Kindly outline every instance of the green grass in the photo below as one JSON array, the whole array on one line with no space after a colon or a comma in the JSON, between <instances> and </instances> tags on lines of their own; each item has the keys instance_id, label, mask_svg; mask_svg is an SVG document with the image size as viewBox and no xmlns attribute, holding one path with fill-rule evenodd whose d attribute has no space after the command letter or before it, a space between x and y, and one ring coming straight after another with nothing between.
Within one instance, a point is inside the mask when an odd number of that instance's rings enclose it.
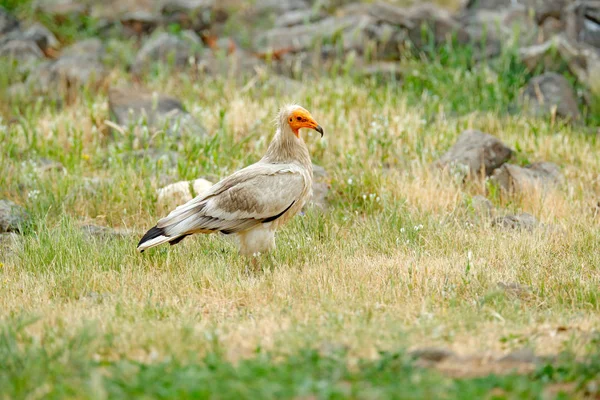
<instances>
[{"instance_id":1,"label":"green grass","mask_svg":"<svg viewBox=\"0 0 600 400\"><path fill-rule=\"evenodd\" d=\"M46 398L203 398L242 399L320 398L325 399L348 398L449 399L512 398L547 398L551 392L553 398L571 398L575 395L595 395L596 382L600 374L600 357L594 352L579 361L565 353L553 364L542 362L531 372L525 375L511 373L475 378L448 378L437 372L419 367L407 352L381 352L376 359L353 359L342 349L323 350L308 348L292 354L279 354L267 353L258 348L253 356L234 364L226 359L216 337L209 353L201 357L194 353L188 354L184 360L168 357L155 359L151 362L140 362L121 358L114 361L102 360L102 353L110 350L113 338L109 336L99 336L91 325L71 337L65 337L66 332L56 329L46 331L41 338L27 333L27 326L34 322L21 317L4 324L0 333L0 398L25 398L40 396Z\"/></svg>"}]
</instances>

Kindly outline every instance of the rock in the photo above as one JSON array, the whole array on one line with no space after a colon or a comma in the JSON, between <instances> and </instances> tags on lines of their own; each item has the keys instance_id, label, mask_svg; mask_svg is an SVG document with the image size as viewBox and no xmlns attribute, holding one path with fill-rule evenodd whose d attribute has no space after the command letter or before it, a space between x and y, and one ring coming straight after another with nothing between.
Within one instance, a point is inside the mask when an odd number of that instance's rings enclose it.
<instances>
[{"instance_id":1,"label":"rock","mask_svg":"<svg viewBox=\"0 0 600 400\"><path fill-rule=\"evenodd\" d=\"M105 53L105 49L103 44L101 40L96 38L92 38L84 40L75 43L67 47L62 50L62 57L77 57L88 58L100 61Z\"/></svg>"},{"instance_id":2,"label":"rock","mask_svg":"<svg viewBox=\"0 0 600 400\"><path fill-rule=\"evenodd\" d=\"M50 78L53 83L59 82L69 88L99 84L106 77L107 72L103 64L91 57L79 56L63 56L51 64L48 71Z\"/></svg>"},{"instance_id":3,"label":"rock","mask_svg":"<svg viewBox=\"0 0 600 400\"><path fill-rule=\"evenodd\" d=\"M512 215L508 215L501 217L499 217L494 220L492 225L504 228L518 230L525 230L532 231L540 226L540 222L532 215L528 213L521 213L523 214Z\"/></svg>"},{"instance_id":4,"label":"rock","mask_svg":"<svg viewBox=\"0 0 600 400\"><path fill-rule=\"evenodd\" d=\"M18 30L20 26L20 22L17 18L7 11L0 5L0 37L14 30Z\"/></svg>"},{"instance_id":5,"label":"rock","mask_svg":"<svg viewBox=\"0 0 600 400\"><path fill-rule=\"evenodd\" d=\"M28 214L23 207L19 206L13 202L8 200L0 200L0 233L5 232L16 232L20 231L22 226L27 222L28 218Z\"/></svg>"},{"instance_id":6,"label":"rock","mask_svg":"<svg viewBox=\"0 0 600 400\"><path fill-rule=\"evenodd\" d=\"M262 54L273 54L277 56L281 54L302 52L320 44L326 47L336 47L337 43L344 51L353 50L362 51L367 38L366 29L372 22L372 18L364 15L356 16L351 16L341 17L330 17L312 24L281 28L274 28L259 35L254 44L256 49Z\"/></svg>"},{"instance_id":7,"label":"rock","mask_svg":"<svg viewBox=\"0 0 600 400\"><path fill-rule=\"evenodd\" d=\"M562 180L562 176L559 168L556 164L548 162L538 162L522 167L510 164L505 164L494 171L492 179L498 183L503 192L510 195L524 193L537 190L545 190L560 184Z\"/></svg>"},{"instance_id":8,"label":"rock","mask_svg":"<svg viewBox=\"0 0 600 400\"><path fill-rule=\"evenodd\" d=\"M102 238L120 237L125 236L128 232L119 231L112 228L90 224L85 224L80 227L81 231L85 234L89 236L97 237Z\"/></svg>"},{"instance_id":9,"label":"rock","mask_svg":"<svg viewBox=\"0 0 600 400\"><path fill-rule=\"evenodd\" d=\"M479 10L501 10L510 6L513 0L468 0L466 3L465 8L470 11Z\"/></svg>"},{"instance_id":10,"label":"rock","mask_svg":"<svg viewBox=\"0 0 600 400\"><path fill-rule=\"evenodd\" d=\"M410 356L416 359L432 362L439 362L456 356L454 352L448 349L435 347L426 347L422 348L416 349L410 352Z\"/></svg>"},{"instance_id":11,"label":"rock","mask_svg":"<svg viewBox=\"0 0 600 400\"><path fill-rule=\"evenodd\" d=\"M43 58L44 56L38 45L32 40L19 39L15 40L7 41L4 44L0 45L0 57L13 59L23 63L29 63Z\"/></svg>"},{"instance_id":12,"label":"rock","mask_svg":"<svg viewBox=\"0 0 600 400\"><path fill-rule=\"evenodd\" d=\"M329 177L327 173L323 167L313 164L313 175L312 196L308 203L308 205L314 206L323 210L328 208L328 203L326 198L330 189Z\"/></svg>"},{"instance_id":13,"label":"rock","mask_svg":"<svg viewBox=\"0 0 600 400\"><path fill-rule=\"evenodd\" d=\"M533 46L521 48L519 52L521 58L530 70L537 68L542 65L546 71L557 70L562 67L563 62L567 64L571 73L577 77L579 81L588 87L593 93L600 94L600 51L584 43L578 42L567 38L566 34L560 34L541 44Z\"/></svg>"},{"instance_id":14,"label":"rock","mask_svg":"<svg viewBox=\"0 0 600 400\"><path fill-rule=\"evenodd\" d=\"M80 1L74 0L46 0L39 3L39 10L43 13L51 16L58 21L63 21L68 18L79 18L83 15L89 12L87 5Z\"/></svg>"},{"instance_id":15,"label":"rock","mask_svg":"<svg viewBox=\"0 0 600 400\"><path fill-rule=\"evenodd\" d=\"M497 361L503 363L537 363L539 360L531 349L523 348L512 352L504 356Z\"/></svg>"},{"instance_id":16,"label":"rock","mask_svg":"<svg viewBox=\"0 0 600 400\"><path fill-rule=\"evenodd\" d=\"M275 22L275 27L290 27L298 25L307 24L315 22L320 20L326 17L326 14L321 12L317 12L312 9L302 9L290 11L282 15L278 16Z\"/></svg>"},{"instance_id":17,"label":"rock","mask_svg":"<svg viewBox=\"0 0 600 400\"><path fill-rule=\"evenodd\" d=\"M212 23L216 20L222 22L227 18L227 14L222 9L216 10L214 0L168 0L163 3L161 12L166 24L177 24L185 29L190 29L197 32L203 31L211 27Z\"/></svg>"},{"instance_id":18,"label":"rock","mask_svg":"<svg viewBox=\"0 0 600 400\"><path fill-rule=\"evenodd\" d=\"M140 74L145 71L154 63L159 62L173 65L174 67L181 68L195 63L202 53L202 43L199 37L193 32L189 32L181 35L176 35L168 33L161 33L147 40L139 51L132 67L132 71L136 74Z\"/></svg>"},{"instance_id":19,"label":"rock","mask_svg":"<svg viewBox=\"0 0 600 400\"><path fill-rule=\"evenodd\" d=\"M491 175L494 170L502 165L511 157L513 150L508 147L494 136L475 130L468 130L461 133L456 144L445 153L436 163L437 166L445 168L447 167L464 166L466 169L465 173L474 176L479 176L483 171L487 177Z\"/></svg>"},{"instance_id":20,"label":"rock","mask_svg":"<svg viewBox=\"0 0 600 400\"><path fill-rule=\"evenodd\" d=\"M477 215L484 218L489 218L493 216L495 212L494 207L490 200L485 197L481 195L477 195L472 197L470 204L471 207L475 213Z\"/></svg>"},{"instance_id":21,"label":"rock","mask_svg":"<svg viewBox=\"0 0 600 400\"><path fill-rule=\"evenodd\" d=\"M38 45L43 52L48 48L52 48L56 49L61 45L55 35L47 28L43 25L36 22L28 28L23 32L23 36L27 39L35 41Z\"/></svg>"},{"instance_id":22,"label":"rock","mask_svg":"<svg viewBox=\"0 0 600 400\"><path fill-rule=\"evenodd\" d=\"M144 35L149 34L155 30L162 21L160 18L153 13L143 10L138 10L126 13L120 18L120 23L124 29L123 36L127 37Z\"/></svg>"},{"instance_id":23,"label":"rock","mask_svg":"<svg viewBox=\"0 0 600 400\"><path fill-rule=\"evenodd\" d=\"M162 94L149 92L135 88L114 88L109 91L109 108L119 125L126 127L139 124L145 121L148 127L157 130L166 128L168 134L177 136L182 133L192 135L206 135L206 131L202 125L186 112L181 102L175 98Z\"/></svg>"},{"instance_id":24,"label":"rock","mask_svg":"<svg viewBox=\"0 0 600 400\"><path fill-rule=\"evenodd\" d=\"M399 60L408 38L405 30L400 29L388 23L379 23L377 24L370 24L365 29L366 35L371 41L375 43L376 47L375 51L373 55L378 59L391 60Z\"/></svg>"},{"instance_id":25,"label":"rock","mask_svg":"<svg viewBox=\"0 0 600 400\"><path fill-rule=\"evenodd\" d=\"M435 46L443 45L454 36L459 44L466 44L470 42L470 37L466 30L445 10L428 3L424 3L410 8L407 15L413 27L408 30L409 37L413 45L420 49L429 45L429 38L425 36L423 31L425 27L432 35L433 42Z\"/></svg>"},{"instance_id":26,"label":"rock","mask_svg":"<svg viewBox=\"0 0 600 400\"><path fill-rule=\"evenodd\" d=\"M552 114L556 113L557 116L573 120L580 119L580 114L578 107L577 100L573 89L569 83L563 76L556 73L548 72L531 79L524 91L522 99L531 110L535 114L539 116Z\"/></svg>"},{"instance_id":27,"label":"rock","mask_svg":"<svg viewBox=\"0 0 600 400\"><path fill-rule=\"evenodd\" d=\"M7 232L5 233L0 233L0 261L2 261L4 253L11 249L11 248L18 240L19 235L13 232Z\"/></svg>"},{"instance_id":28,"label":"rock","mask_svg":"<svg viewBox=\"0 0 600 400\"><path fill-rule=\"evenodd\" d=\"M305 0L261 0L254 3L251 9L250 13L254 15L264 15L270 13L277 16L293 11L302 10L306 10L310 8L310 4Z\"/></svg>"},{"instance_id":29,"label":"rock","mask_svg":"<svg viewBox=\"0 0 600 400\"><path fill-rule=\"evenodd\" d=\"M174 207L186 203L212 186L213 183L204 179L197 179L193 181L182 181L174 183L159 189L157 193L157 203L159 207Z\"/></svg>"},{"instance_id":30,"label":"rock","mask_svg":"<svg viewBox=\"0 0 600 400\"><path fill-rule=\"evenodd\" d=\"M237 50L231 54L227 54L223 51L217 50L208 52L198 61L197 68L207 74L213 76L219 75L224 76L235 77L241 79L251 75L254 76L257 69L266 68L265 63L261 60L242 50Z\"/></svg>"},{"instance_id":31,"label":"rock","mask_svg":"<svg viewBox=\"0 0 600 400\"><path fill-rule=\"evenodd\" d=\"M567 25L566 29L568 37L574 40L594 47L600 51L600 2L592 0L573 1L565 10Z\"/></svg>"}]
</instances>

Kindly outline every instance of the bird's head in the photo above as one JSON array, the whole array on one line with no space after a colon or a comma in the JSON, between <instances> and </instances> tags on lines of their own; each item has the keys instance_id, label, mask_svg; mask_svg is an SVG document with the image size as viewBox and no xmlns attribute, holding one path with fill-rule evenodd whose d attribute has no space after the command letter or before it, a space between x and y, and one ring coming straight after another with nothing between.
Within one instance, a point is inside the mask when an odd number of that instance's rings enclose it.
<instances>
[{"instance_id":1,"label":"bird's head","mask_svg":"<svg viewBox=\"0 0 600 400\"><path fill-rule=\"evenodd\" d=\"M323 128L317 123L309 112L301 106L295 105L290 105L282 108L280 115L280 122L283 128L287 124L296 137L299 137L299 130L302 128L307 128L312 129L318 132L323 136Z\"/></svg>"}]
</instances>

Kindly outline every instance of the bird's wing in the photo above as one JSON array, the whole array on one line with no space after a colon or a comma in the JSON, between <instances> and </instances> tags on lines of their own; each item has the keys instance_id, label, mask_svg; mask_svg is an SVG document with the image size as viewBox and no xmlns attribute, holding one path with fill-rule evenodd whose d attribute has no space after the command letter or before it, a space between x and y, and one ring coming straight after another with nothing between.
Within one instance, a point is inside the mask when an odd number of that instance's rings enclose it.
<instances>
[{"instance_id":1,"label":"bird's wing","mask_svg":"<svg viewBox=\"0 0 600 400\"><path fill-rule=\"evenodd\" d=\"M199 232L220 231L226 233L232 233L247 229L260 223L272 221L280 216L299 200L308 183L305 178L301 167L293 164L274 164L258 163L239 171L221 181L194 199L172 211L169 215L158 222L157 228L163 229L167 236L172 237Z\"/></svg>"}]
</instances>

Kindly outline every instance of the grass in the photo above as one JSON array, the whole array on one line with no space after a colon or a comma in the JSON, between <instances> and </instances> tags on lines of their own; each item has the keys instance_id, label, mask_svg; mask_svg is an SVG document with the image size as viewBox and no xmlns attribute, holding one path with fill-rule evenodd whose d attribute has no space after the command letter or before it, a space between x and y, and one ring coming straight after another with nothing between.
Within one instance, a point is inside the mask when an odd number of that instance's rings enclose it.
<instances>
[{"instance_id":1,"label":"grass","mask_svg":"<svg viewBox=\"0 0 600 400\"><path fill-rule=\"evenodd\" d=\"M400 63L404 76L402 84L358 79L351 65L320 77L306 75L298 91L279 90L276 79L268 76L253 83L157 68L142 79L148 88L177 96L212 135L209 139L189 134L179 139L134 128L114 137L104 121L109 119L106 87L129 81L123 67L116 65L100 91L84 90L73 97L58 92L59 102L30 94L23 99L4 103L0 131L0 199L9 199L26 207L32 218L10 249L0 246L0 397L95 397L347 398L539 398L565 390L564 396L591 394L598 377L597 331L600 322L599 221L594 211L600 191L596 177L600 168L596 136L585 133L598 127L597 114L588 111L581 125L528 117L517 105L519 90L531 75L508 48L497 61L470 65L471 49L449 46L425 57L407 57ZM281 104L294 100L309 109L325 130L325 139L305 134L314 162L326 168L330 178L329 210L306 209L278 234L276 250L262 272L248 275L232 244L216 236L189 238L177 246L154 249L140 255L134 250L138 239L166 211L156 206L156 190L165 183L205 176L215 180L261 158L273 133L272 117ZM488 195L500 212L530 212L543 222L558 226L557 232L512 232L493 227L473 211L471 198L486 193L486 184L464 184L429 167L469 127L491 133L516 150L515 164L548 160L559 164L567 182L556 190L513 198ZM529 373L458 378L422 367L407 355L412 347L444 346L464 356L497 356L526 347L541 355L565 354ZM85 222L124 230L120 237L91 237L78 228ZM148 149L179 154L175 164L130 156L132 152ZM67 171L37 172L35 162L42 157L60 162ZM0 66L6 73L0 79L3 93L21 73L13 66ZM499 283L530 287L527 291L506 291Z\"/></svg>"}]
</instances>

